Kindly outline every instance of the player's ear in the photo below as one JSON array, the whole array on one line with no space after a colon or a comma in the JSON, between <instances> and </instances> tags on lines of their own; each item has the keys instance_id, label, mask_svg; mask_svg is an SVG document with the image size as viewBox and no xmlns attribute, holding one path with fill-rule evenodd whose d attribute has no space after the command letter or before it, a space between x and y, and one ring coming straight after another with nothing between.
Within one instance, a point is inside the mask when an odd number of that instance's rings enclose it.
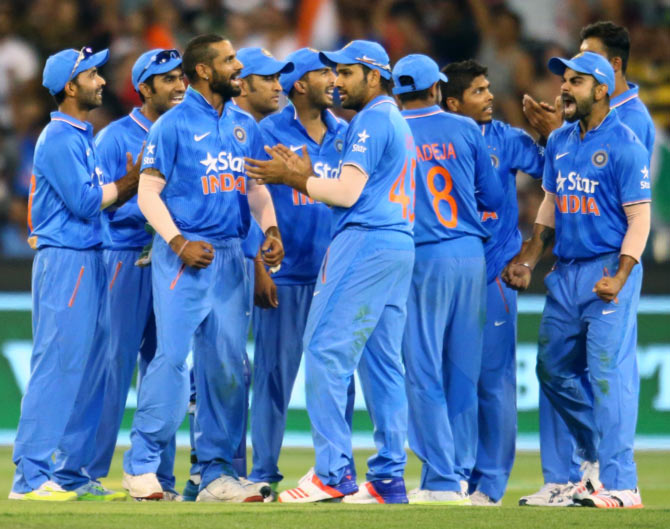
<instances>
[{"instance_id":1,"label":"player's ear","mask_svg":"<svg viewBox=\"0 0 670 529\"><path fill-rule=\"evenodd\" d=\"M195 67L196 73L201 79L208 80L212 77L212 69L209 65L202 63L198 63Z\"/></svg>"},{"instance_id":2,"label":"player's ear","mask_svg":"<svg viewBox=\"0 0 670 529\"><path fill-rule=\"evenodd\" d=\"M457 98L453 97L447 97L445 101L446 105L446 109L451 112L457 113L459 111L460 107L460 102Z\"/></svg>"},{"instance_id":3,"label":"player's ear","mask_svg":"<svg viewBox=\"0 0 670 529\"><path fill-rule=\"evenodd\" d=\"M307 90L307 86L305 82L301 80L298 80L294 83L293 88L296 93L303 94L305 94Z\"/></svg>"},{"instance_id":4,"label":"player's ear","mask_svg":"<svg viewBox=\"0 0 670 529\"><path fill-rule=\"evenodd\" d=\"M150 99L153 93L150 86L148 84L141 82L138 86L139 90L141 94L145 100Z\"/></svg>"},{"instance_id":5,"label":"player's ear","mask_svg":"<svg viewBox=\"0 0 670 529\"><path fill-rule=\"evenodd\" d=\"M623 66L623 62L621 58L616 56L610 60L610 63L615 73L622 71Z\"/></svg>"},{"instance_id":6,"label":"player's ear","mask_svg":"<svg viewBox=\"0 0 670 529\"><path fill-rule=\"evenodd\" d=\"M600 84L596 86L595 91L595 97L596 101L600 101L604 99L607 95L608 90L608 86L605 84Z\"/></svg>"},{"instance_id":7,"label":"player's ear","mask_svg":"<svg viewBox=\"0 0 670 529\"><path fill-rule=\"evenodd\" d=\"M78 86L75 80L74 79L67 82L64 88L65 95L71 97L75 97L77 92Z\"/></svg>"}]
</instances>

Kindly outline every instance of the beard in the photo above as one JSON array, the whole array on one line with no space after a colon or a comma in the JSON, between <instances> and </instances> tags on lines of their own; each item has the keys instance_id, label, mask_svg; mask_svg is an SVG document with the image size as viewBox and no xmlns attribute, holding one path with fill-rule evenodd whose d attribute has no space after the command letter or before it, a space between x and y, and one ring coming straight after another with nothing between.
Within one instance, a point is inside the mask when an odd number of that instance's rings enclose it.
<instances>
[{"instance_id":1,"label":"beard","mask_svg":"<svg viewBox=\"0 0 670 529\"><path fill-rule=\"evenodd\" d=\"M591 114L593 106L595 102L595 94L594 90L587 99L577 100L573 96L566 94L562 96L563 104L564 106L574 104L574 112L568 116L564 111L564 116L565 120L571 123L585 119Z\"/></svg>"},{"instance_id":2,"label":"beard","mask_svg":"<svg viewBox=\"0 0 670 529\"><path fill-rule=\"evenodd\" d=\"M227 79L214 70L210 84L210 89L215 93L219 94L226 102L232 99L232 98L240 95L241 89L237 86L231 83L232 78Z\"/></svg>"},{"instance_id":3,"label":"beard","mask_svg":"<svg viewBox=\"0 0 670 529\"><path fill-rule=\"evenodd\" d=\"M87 111L92 110L101 106L102 102L102 98L97 89L90 89L92 90L81 91L78 98L78 103L81 108Z\"/></svg>"}]
</instances>

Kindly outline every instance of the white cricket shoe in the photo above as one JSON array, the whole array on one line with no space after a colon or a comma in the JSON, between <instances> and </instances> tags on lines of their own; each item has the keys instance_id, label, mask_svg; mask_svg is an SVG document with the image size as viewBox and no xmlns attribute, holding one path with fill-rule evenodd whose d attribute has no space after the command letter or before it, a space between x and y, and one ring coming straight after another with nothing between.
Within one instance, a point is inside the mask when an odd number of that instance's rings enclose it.
<instances>
[{"instance_id":1,"label":"white cricket shoe","mask_svg":"<svg viewBox=\"0 0 670 529\"><path fill-rule=\"evenodd\" d=\"M434 504L458 506L472 505L472 503L469 496L460 491L434 491L422 489L415 494L409 497L409 504Z\"/></svg>"},{"instance_id":2,"label":"white cricket shoe","mask_svg":"<svg viewBox=\"0 0 670 529\"><path fill-rule=\"evenodd\" d=\"M179 494L176 490L170 489L163 489L163 496L162 501L173 502L183 502L184 500L183 496Z\"/></svg>"},{"instance_id":3,"label":"white cricket shoe","mask_svg":"<svg viewBox=\"0 0 670 529\"><path fill-rule=\"evenodd\" d=\"M591 495L600 492L603 488L603 486L599 479L599 462L594 462L584 461L579 469L582 470L582 478L573 492L573 501L578 504Z\"/></svg>"},{"instance_id":4,"label":"white cricket shoe","mask_svg":"<svg viewBox=\"0 0 670 529\"><path fill-rule=\"evenodd\" d=\"M542 486L540 490L530 495L521 497L519 501L519 506L536 506L559 507L565 507L573 505L573 494L576 487L574 483L547 483Z\"/></svg>"},{"instance_id":5,"label":"white cricket shoe","mask_svg":"<svg viewBox=\"0 0 670 529\"><path fill-rule=\"evenodd\" d=\"M581 500L581 505L586 507L607 508L639 509L644 507L641 498L638 487L637 489L619 490L611 490L601 489L599 492L592 494Z\"/></svg>"},{"instance_id":6,"label":"white cricket shoe","mask_svg":"<svg viewBox=\"0 0 670 529\"><path fill-rule=\"evenodd\" d=\"M254 482L244 477L238 477L239 481L243 486L249 490L254 491L258 493L263 497L263 501L267 501L267 497L272 497L273 492L272 488L270 484L266 482Z\"/></svg>"},{"instance_id":7,"label":"white cricket shoe","mask_svg":"<svg viewBox=\"0 0 670 529\"><path fill-rule=\"evenodd\" d=\"M21 493L10 491L7 499L14 500L32 500L53 502L68 501L72 501L77 500L77 494L73 491L66 491L56 483L50 480L41 484L38 488L26 493Z\"/></svg>"},{"instance_id":8,"label":"white cricket shoe","mask_svg":"<svg viewBox=\"0 0 670 529\"><path fill-rule=\"evenodd\" d=\"M201 490L196 499L197 502L230 502L235 503L258 502L263 502L263 496L254 488L247 488L237 479L231 476L223 475L208 484L206 488Z\"/></svg>"},{"instance_id":9,"label":"white cricket shoe","mask_svg":"<svg viewBox=\"0 0 670 529\"><path fill-rule=\"evenodd\" d=\"M479 506L501 506L501 500L496 501L492 500L489 496L482 492L477 490L471 494L470 498L472 505Z\"/></svg>"},{"instance_id":10,"label":"white cricket shoe","mask_svg":"<svg viewBox=\"0 0 670 529\"><path fill-rule=\"evenodd\" d=\"M122 481L122 485L128 492L131 497L139 501L148 500L161 500L164 496L164 491L155 473L148 473L137 475L132 475L124 472Z\"/></svg>"},{"instance_id":11,"label":"white cricket shoe","mask_svg":"<svg viewBox=\"0 0 670 529\"><path fill-rule=\"evenodd\" d=\"M351 474L345 475L341 482L336 485L325 485L311 468L308 473L299 480L298 487L281 492L278 497L278 502L283 503L304 503L334 500L338 500L348 495L358 492L358 488Z\"/></svg>"}]
</instances>

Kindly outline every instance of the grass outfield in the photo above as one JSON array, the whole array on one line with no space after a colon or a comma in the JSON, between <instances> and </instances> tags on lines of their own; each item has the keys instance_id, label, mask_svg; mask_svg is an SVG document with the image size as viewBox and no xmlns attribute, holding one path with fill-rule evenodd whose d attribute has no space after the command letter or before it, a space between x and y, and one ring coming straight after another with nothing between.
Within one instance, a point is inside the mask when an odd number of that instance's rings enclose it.
<instances>
[{"instance_id":1,"label":"grass outfield","mask_svg":"<svg viewBox=\"0 0 670 529\"><path fill-rule=\"evenodd\" d=\"M238 505L147 502L141 503L131 502L103 504L80 503L48 504L4 500L9 492L13 471L10 447L0 447L0 514L0 528L129 529L155 527L163 529L252 528L274 529L315 528L425 528L502 528L506 529L587 527L591 529L648 528L669 528L670 524L670 452L640 452L636 457L645 509L625 511L604 511L582 508L522 508L517 506L518 497L539 489L541 483L540 461L538 453L519 453L502 508L450 507L439 506L377 505L352 506L343 504L325 504L289 506L278 504L260 504ZM285 449L279 466L286 475L284 482L287 487L293 486L312 463L312 451L305 449ZM188 472L188 452L182 449L177 456L177 488L182 488ZM117 452L110 477L104 481L108 487L121 489L121 452ZM407 470L407 489L418 486L419 462L410 454ZM356 454L357 466L361 472L371 451L358 450Z\"/></svg>"}]
</instances>

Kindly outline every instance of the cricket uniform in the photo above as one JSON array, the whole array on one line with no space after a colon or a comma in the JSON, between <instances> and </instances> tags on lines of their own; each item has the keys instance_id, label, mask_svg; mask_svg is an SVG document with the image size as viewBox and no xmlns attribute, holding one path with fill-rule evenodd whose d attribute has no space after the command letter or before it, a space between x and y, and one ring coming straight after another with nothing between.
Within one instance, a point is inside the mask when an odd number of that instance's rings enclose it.
<instances>
[{"instance_id":1,"label":"cricket uniform","mask_svg":"<svg viewBox=\"0 0 670 529\"><path fill-rule=\"evenodd\" d=\"M593 291L593 287L603 276L616 274L621 246L628 225L623 206L651 201L649 154L630 129L621 123L616 109L612 109L600 125L588 131L581 140L579 122L553 132L547 144L543 184L546 191L556 194L555 217L556 241L553 249L558 262L545 279L548 293L540 327L537 371L542 391L566 423L577 444L577 455L587 461L600 463L600 480L607 490L636 489L637 480L633 449L639 391L639 380L636 361L637 311L642 275L642 265L635 266L618 296L618 302L605 303Z\"/></svg>"},{"instance_id":2,"label":"cricket uniform","mask_svg":"<svg viewBox=\"0 0 670 529\"><path fill-rule=\"evenodd\" d=\"M285 185L269 185L285 250L285 256L279 271L271 276L277 287L278 307L269 309L255 308L253 320L255 344L254 367L254 393L251 409L253 464L250 479L254 481L277 482L283 478L277 465L283 439L289 402L302 356L302 339L320 266L332 236L333 220L332 209ZM316 176L323 178L338 178L343 146L348 125L328 110L322 111L322 118L327 130L320 144L313 140L300 122L295 108L290 104L281 111L260 121L266 144L271 146L280 143L296 151L306 145ZM353 411L353 379L345 415L350 427Z\"/></svg>"},{"instance_id":3,"label":"cricket uniform","mask_svg":"<svg viewBox=\"0 0 670 529\"><path fill-rule=\"evenodd\" d=\"M545 483L559 483L576 482L580 480L580 473L579 469L580 461L575 454L575 441L570 434L566 424L547 399L543 392L540 392L539 409L540 418L539 423L542 466ZM655 137L655 127L647 109L640 99L638 93L638 87L632 83L628 83L629 90L610 100L610 108L616 109L619 119L633 131L640 141L646 148L651 159Z\"/></svg>"},{"instance_id":4,"label":"cricket uniform","mask_svg":"<svg viewBox=\"0 0 670 529\"><path fill-rule=\"evenodd\" d=\"M28 221L30 245L37 250L32 270L33 327L33 350L31 360L31 374L23 400L12 460L17 466L12 487L12 492L23 493L36 489L47 480L54 480L67 490L74 489L90 481L81 468L91 461L95 446L84 441L93 437L98 425L102 403L103 362L107 343L104 300L105 274L101 253L100 209L102 200L101 173L97 166L91 125L60 112L53 112L49 123L41 133L36 146L30 189ZM53 453L59 454L58 465L52 462Z\"/></svg>"},{"instance_id":5,"label":"cricket uniform","mask_svg":"<svg viewBox=\"0 0 670 529\"><path fill-rule=\"evenodd\" d=\"M137 204L135 196L118 208L108 208L102 216L103 256L107 277L107 301L109 333L109 343L106 362L105 397L101 421L95 438L90 441L96 444L96 457L86 469L94 480L108 475L131 381L140 354L138 381L146 372L146 368L156 352L156 334L151 287L151 267L140 268L134 265L144 246L151 242L152 237L145 229L146 221ZM96 152L104 183L114 182L126 174L126 153L131 153L134 161L142 149L152 122L142 114L139 108L134 108L130 114L108 125L95 138ZM166 490L174 488L173 470L175 445L173 440L162 454L158 478Z\"/></svg>"},{"instance_id":6,"label":"cricket uniform","mask_svg":"<svg viewBox=\"0 0 670 529\"><path fill-rule=\"evenodd\" d=\"M494 119L489 123L480 125L481 133L484 137L493 166L502 186L504 199L500 207L493 211L482 212L482 222L491 235L484 245L487 273L487 285L486 320L484 327L482 363L478 386L479 410L479 433L475 468L470 479L470 491L479 490L495 501L503 497L514 459L517 425L516 402L516 365L517 293L503 282L500 275L505 266L521 249L521 235L518 228L518 207L516 189L516 174L519 169L536 178L543 176L544 150L526 132Z\"/></svg>"},{"instance_id":7,"label":"cricket uniform","mask_svg":"<svg viewBox=\"0 0 670 529\"><path fill-rule=\"evenodd\" d=\"M259 128L249 115L236 109L234 105L226 105L221 116L200 93L189 87L182 103L162 116L150 129L141 170L155 168L166 178L162 197L178 228L188 240L206 240L215 247L214 261L205 269L187 268L161 237L155 239L152 260L152 282L157 332L157 351L141 384L131 437L132 447L124 456L124 470L130 474L157 473L160 452L164 450L184 418L189 398L189 377L185 360L193 344L195 386L198 394L195 413L195 444L202 475L201 490L221 475L237 476L231 464L243 433L246 393L244 379L246 329L246 309L248 281L241 244L248 231L250 217L243 156L257 157L263 148Z\"/></svg>"},{"instance_id":8,"label":"cricket uniform","mask_svg":"<svg viewBox=\"0 0 670 529\"><path fill-rule=\"evenodd\" d=\"M483 327L486 307L486 267L483 242L488 238L488 232L482 225L478 208L496 209L502 201L502 190L481 134L475 123L469 118L446 113L436 106L401 112L412 130L416 146L416 206L415 234L416 256L407 307L408 316L403 339L403 354L410 411L409 445L423 463L420 488L425 490L461 491L460 481L468 479L475 462L477 442L477 385L481 363Z\"/></svg>"},{"instance_id":9,"label":"cricket uniform","mask_svg":"<svg viewBox=\"0 0 670 529\"><path fill-rule=\"evenodd\" d=\"M401 353L401 341L406 315L406 303L414 257L412 234L413 194L411 175L416 160L411 132L391 97L379 96L368 103L350 123L343 145L342 165L353 164L369 177L357 202L351 208L333 207L334 236L321 265L306 325L303 343L306 372L306 403L311 422L316 455L315 474L323 484L332 485L351 478L346 472L352 458L351 429L346 418L347 394L351 376L357 367L367 406L374 426L374 440L379 451L368 460L368 481L402 476L406 460L404 449L407 424L407 409Z\"/></svg>"}]
</instances>

